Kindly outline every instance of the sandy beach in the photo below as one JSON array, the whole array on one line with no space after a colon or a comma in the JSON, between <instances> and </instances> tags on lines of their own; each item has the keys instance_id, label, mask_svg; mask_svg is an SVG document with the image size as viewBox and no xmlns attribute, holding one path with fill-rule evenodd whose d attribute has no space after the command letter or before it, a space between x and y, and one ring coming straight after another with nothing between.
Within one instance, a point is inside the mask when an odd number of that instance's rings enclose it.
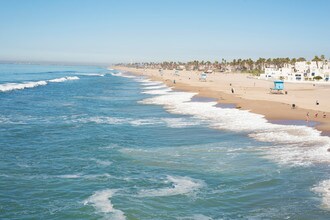
<instances>
[{"instance_id":1,"label":"sandy beach","mask_svg":"<svg viewBox=\"0 0 330 220\"><path fill-rule=\"evenodd\" d=\"M330 88L330 84L322 83L293 83L285 82L284 89L287 93L279 94L270 93L270 88L274 87L272 81L261 80L250 77L249 74L233 73L216 73L208 74L206 81L200 81L200 72L194 71L180 71L176 75L174 70L164 70L161 76L158 69L140 69L117 66L114 69L130 72L134 74L147 76L154 80L162 81L167 85L176 89L198 93L201 97L208 97L217 99L219 103L226 104L235 104L236 108L247 110L256 113L264 115L269 120L276 123L281 123L282 120L292 120L293 125L297 120L301 125L301 120L307 125L313 125L325 135L330 135L330 104L329 100ZM292 108L292 104L295 104L296 108Z\"/></svg>"}]
</instances>

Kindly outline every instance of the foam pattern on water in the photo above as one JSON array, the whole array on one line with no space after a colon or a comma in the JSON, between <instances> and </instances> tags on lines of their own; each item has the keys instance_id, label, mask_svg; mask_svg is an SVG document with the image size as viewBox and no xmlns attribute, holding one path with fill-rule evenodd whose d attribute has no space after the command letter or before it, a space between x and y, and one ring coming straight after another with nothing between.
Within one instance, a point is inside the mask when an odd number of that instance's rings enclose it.
<instances>
[{"instance_id":1,"label":"foam pattern on water","mask_svg":"<svg viewBox=\"0 0 330 220\"><path fill-rule=\"evenodd\" d=\"M135 76L128 74L126 74L122 72L119 72L115 73L109 73L113 76L121 77L128 78L137 78Z\"/></svg>"},{"instance_id":2,"label":"foam pattern on water","mask_svg":"<svg viewBox=\"0 0 330 220\"><path fill-rule=\"evenodd\" d=\"M250 137L262 142L274 143L274 146L266 149L265 157L276 161L282 164L299 165L309 165L315 163L330 163L330 154L328 150L330 147L330 137L322 136L320 132L313 128L305 126L285 125L281 125L269 123L262 115L252 113L246 110L228 109L216 107L217 102L191 102L192 98L197 93L181 92L171 92L160 89L158 94L163 94L139 101L143 104L147 104L162 105L168 111L174 114L190 115L202 121L207 122L210 127L223 130L245 133ZM154 94L157 94L156 90L152 90Z\"/></svg>"},{"instance_id":3,"label":"foam pattern on water","mask_svg":"<svg viewBox=\"0 0 330 220\"><path fill-rule=\"evenodd\" d=\"M186 195L191 193L203 187L205 184L204 182L200 180L196 180L189 177L171 176L167 176L165 183L169 183L172 185L171 186L163 188L158 189L154 189L142 190L139 192L139 196L144 197L152 197L165 196Z\"/></svg>"},{"instance_id":4,"label":"foam pattern on water","mask_svg":"<svg viewBox=\"0 0 330 220\"><path fill-rule=\"evenodd\" d=\"M180 118L144 118L140 119L115 117L109 116L95 116L93 117L80 118L76 119L75 118L71 119L66 119L69 121L67 122L87 123L106 124L121 125L142 126L149 126L164 125L168 127L175 128L183 128L192 126L201 125L201 123L196 120L192 119Z\"/></svg>"},{"instance_id":5,"label":"foam pattern on water","mask_svg":"<svg viewBox=\"0 0 330 220\"><path fill-rule=\"evenodd\" d=\"M120 220L126 219L125 215L124 214L121 210L115 209L112 204L110 199L112 198L116 191L116 190L111 189L108 189L104 190L96 191L94 194L84 201L84 205L92 205L95 209L97 212L105 214L111 214L110 216L106 215L105 216L105 217L113 219Z\"/></svg>"},{"instance_id":6,"label":"foam pattern on water","mask_svg":"<svg viewBox=\"0 0 330 220\"><path fill-rule=\"evenodd\" d=\"M322 207L325 209L330 211L330 180L325 180L323 181L322 181L317 185L312 188L312 191L318 194L322 197Z\"/></svg>"}]
</instances>

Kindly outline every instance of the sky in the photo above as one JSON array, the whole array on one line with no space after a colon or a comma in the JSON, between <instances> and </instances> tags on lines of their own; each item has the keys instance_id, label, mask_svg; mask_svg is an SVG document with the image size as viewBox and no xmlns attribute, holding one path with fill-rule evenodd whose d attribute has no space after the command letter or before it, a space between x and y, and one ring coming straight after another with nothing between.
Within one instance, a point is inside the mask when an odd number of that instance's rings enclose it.
<instances>
[{"instance_id":1,"label":"sky","mask_svg":"<svg viewBox=\"0 0 330 220\"><path fill-rule=\"evenodd\" d=\"M0 60L24 61L98 63L141 62L204 60L214 61L223 59L230 60L237 58L282 57L305 57L309 59L316 55L324 54L328 59L330 55L330 1L326 0L194 0L27 0L0 0Z\"/></svg>"}]
</instances>

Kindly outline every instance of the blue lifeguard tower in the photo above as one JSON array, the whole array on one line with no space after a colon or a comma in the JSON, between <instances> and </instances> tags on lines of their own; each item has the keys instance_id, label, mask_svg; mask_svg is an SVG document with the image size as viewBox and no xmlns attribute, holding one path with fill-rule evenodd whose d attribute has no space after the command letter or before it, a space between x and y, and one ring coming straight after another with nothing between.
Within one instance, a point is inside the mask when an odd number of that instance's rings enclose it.
<instances>
[{"instance_id":1,"label":"blue lifeguard tower","mask_svg":"<svg viewBox=\"0 0 330 220\"><path fill-rule=\"evenodd\" d=\"M202 81L206 82L207 76L207 74L203 72L203 73L200 74L200 76L199 80Z\"/></svg>"},{"instance_id":2,"label":"blue lifeguard tower","mask_svg":"<svg viewBox=\"0 0 330 220\"><path fill-rule=\"evenodd\" d=\"M175 76L180 76L179 71L180 70L175 70L174 75Z\"/></svg>"},{"instance_id":3,"label":"blue lifeguard tower","mask_svg":"<svg viewBox=\"0 0 330 220\"><path fill-rule=\"evenodd\" d=\"M274 87L270 89L272 94L273 93L275 92L278 93L282 93L282 92L284 88L284 82L280 80L276 80L275 82L274 80Z\"/></svg>"}]
</instances>

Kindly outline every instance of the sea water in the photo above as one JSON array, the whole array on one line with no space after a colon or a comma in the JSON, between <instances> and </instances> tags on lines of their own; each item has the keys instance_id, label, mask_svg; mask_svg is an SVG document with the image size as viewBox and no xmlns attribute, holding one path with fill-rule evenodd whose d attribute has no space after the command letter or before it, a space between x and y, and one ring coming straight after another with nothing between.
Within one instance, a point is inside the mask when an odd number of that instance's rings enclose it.
<instances>
[{"instance_id":1,"label":"sea water","mask_svg":"<svg viewBox=\"0 0 330 220\"><path fill-rule=\"evenodd\" d=\"M155 82L145 78L101 67L81 66L57 66L0 64L0 219L215 219L330 219L330 151L330 139L313 128L300 125L285 125L271 124L262 116L238 109L222 107L212 100L196 100L196 94L176 91L159 82Z\"/></svg>"}]
</instances>

